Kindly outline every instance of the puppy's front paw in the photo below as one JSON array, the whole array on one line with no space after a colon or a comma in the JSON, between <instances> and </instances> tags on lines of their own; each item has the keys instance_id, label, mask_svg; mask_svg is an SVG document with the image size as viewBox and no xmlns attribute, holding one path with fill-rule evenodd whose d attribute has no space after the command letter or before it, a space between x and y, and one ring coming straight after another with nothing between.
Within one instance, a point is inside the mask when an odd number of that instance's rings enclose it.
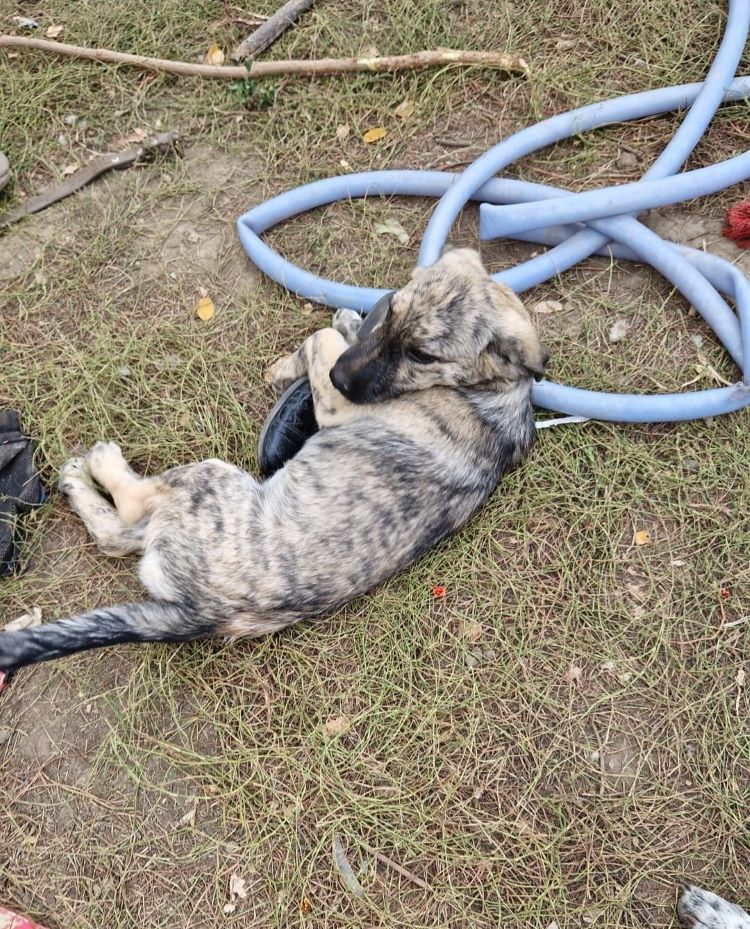
<instances>
[{"instance_id":1,"label":"puppy's front paw","mask_svg":"<svg viewBox=\"0 0 750 929\"><path fill-rule=\"evenodd\" d=\"M361 315L352 309L340 308L334 314L332 320L332 328L343 335L348 344L352 345L357 341L359 330L364 320Z\"/></svg>"},{"instance_id":2,"label":"puppy's front paw","mask_svg":"<svg viewBox=\"0 0 750 929\"><path fill-rule=\"evenodd\" d=\"M750 916L738 906L727 901L715 894L692 886L687 886L678 903L677 910L681 923L688 929L750 929Z\"/></svg>"},{"instance_id":3,"label":"puppy's front paw","mask_svg":"<svg viewBox=\"0 0 750 929\"><path fill-rule=\"evenodd\" d=\"M297 367L296 358L294 354L290 354L281 358L267 368L264 375L265 380L272 388L275 393L279 395L301 376Z\"/></svg>"}]
</instances>

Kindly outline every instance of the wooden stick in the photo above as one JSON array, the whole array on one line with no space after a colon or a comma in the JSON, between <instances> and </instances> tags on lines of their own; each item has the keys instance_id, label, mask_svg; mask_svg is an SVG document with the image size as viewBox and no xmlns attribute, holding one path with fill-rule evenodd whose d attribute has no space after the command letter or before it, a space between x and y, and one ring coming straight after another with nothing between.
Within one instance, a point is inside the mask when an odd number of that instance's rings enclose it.
<instances>
[{"instance_id":1,"label":"wooden stick","mask_svg":"<svg viewBox=\"0 0 750 929\"><path fill-rule=\"evenodd\" d=\"M376 850L361 839L355 838L364 850L373 855L380 861L401 875L414 883L418 886L429 891L431 888L425 881L410 871Z\"/></svg>"},{"instance_id":2,"label":"wooden stick","mask_svg":"<svg viewBox=\"0 0 750 929\"><path fill-rule=\"evenodd\" d=\"M166 73L227 80L236 80L291 74L310 76L368 72L376 73L412 70L450 65L477 66L495 69L511 73L527 74L529 69L525 60L517 55L497 52L463 51L444 49L385 57L272 61L264 62L253 62L249 68L242 66L221 66L160 59L100 49L87 48L31 37L0 35L0 48L31 48L75 58L118 64L125 64Z\"/></svg>"},{"instance_id":3,"label":"wooden stick","mask_svg":"<svg viewBox=\"0 0 750 929\"><path fill-rule=\"evenodd\" d=\"M176 150L179 142L179 134L175 130L147 138L137 146L118 153L102 155L74 173L60 184L27 201L17 208L0 216L0 228L5 227L28 215L38 212L59 201L80 189L107 171L123 169L135 163L143 161L159 153L168 153Z\"/></svg>"},{"instance_id":4,"label":"wooden stick","mask_svg":"<svg viewBox=\"0 0 750 929\"><path fill-rule=\"evenodd\" d=\"M298 19L300 15L311 8L316 0L289 0L282 7L237 46L232 53L233 60L240 61L249 58L255 58L266 49Z\"/></svg>"}]
</instances>

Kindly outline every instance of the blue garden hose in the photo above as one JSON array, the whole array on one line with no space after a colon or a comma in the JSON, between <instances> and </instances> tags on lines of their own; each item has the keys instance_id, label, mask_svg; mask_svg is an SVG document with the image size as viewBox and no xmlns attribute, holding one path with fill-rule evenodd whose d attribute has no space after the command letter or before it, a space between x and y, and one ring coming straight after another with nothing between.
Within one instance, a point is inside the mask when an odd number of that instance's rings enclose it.
<instances>
[{"instance_id":1,"label":"blue garden hose","mask_svg":"<svg viewBox=\"0 0 750 929\"><path fill-rule=\"evenodd\" d=\"M269 228L300 213L338 200L380 195L441 197L424 234L418 264L428 266L438 259L456 217L470 199L480 202L480 239L511 236L551 247L549 251L493 277L520 293L564 271L595 253L649 263L674 284L714 331L745 376L734 386L680 394L643 395L590 392L544 380L533 387L534 403L549 410L610 421L635 422L687 420L736 411L750 404L750 283L738 269L722 258L664 241L629 213L714 192L750 177L750 152L703 169L676 175L706 129L720 103L750 98L750 76L733 80L750 28L750 0L730 0L726 30L719 49L704 82L622 96L556 116L520 131L491 148L460 175L430 171L382 171L332 177L287 192L253 208L238 219L238 234L254 265L294 293L321 304L367 311L387 290L359 287L325 280L286 261L259 237ZM690 107L688 113L664 151L639 182L577 194L542 185L494 177L521 157L558 141L602 126ZM723 299L722 293L735 302L736 315Z\"/></svg>"}]
</instances>

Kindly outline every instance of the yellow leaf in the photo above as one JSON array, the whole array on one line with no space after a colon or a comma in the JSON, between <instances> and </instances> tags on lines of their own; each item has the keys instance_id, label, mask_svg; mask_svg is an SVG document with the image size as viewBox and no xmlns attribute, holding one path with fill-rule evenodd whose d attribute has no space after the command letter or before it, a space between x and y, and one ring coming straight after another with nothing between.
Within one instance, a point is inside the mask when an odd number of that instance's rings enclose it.
<instances>
[{"instance_id":1,"label":"yellow leaf","mask_svg":"<svg viewBox=\"0 0 750 929\"><path fill-rule=\"evenodd\" d=\"M215 312L214 304L210 297L202 297L199 301L196 308L196 314L202 321L208 321L212 319Z\"/></svg>"},{"instance_id":2,"label":"yellow leaf","mask_svg":"<svg viewBox=\"0 0 750 929\"><path fill-rule=\"evenodd\" d=\"M385 128L381 127L375 127L365 132L363 136L363 141L367 144L372 144L381 140L386 136L387 132Z\"/></svg>"},{"instance_id":3,"label":"yellow leaf","mask_svg":"<svg viewBox=\"0 0 750 929\"><path fill-rule=\"evenodd\" d=\"M212 65L221 65L224 63L225 57L224 53L218 44L213 44L208 50L204 58L204 63Z\"/></svg>"},{"instance_id":4,"label":"yellow leaf","mask_svg":"<svg viewBox=\"0 0 750 929\"><path fill-rule=\"evenodd\" d=\"M414 103L407 98L395 108L394 113L399 119L408 119L413 113L415 108Z\"/></svg>"},{"instance_id":5,"label":"yellow leaf","mask_svg":"<svg viewBox=\"0 0 750 929\"><path fill-rule=\"evenodd\" d=\"M651 542L651 538L650 533L646 530L639 530L635 532L634 538L635 546L641 546L649 544Z\"/></svg>"},{"instance_id":6,"label":"yellow leaf","mask_svg":"<svg viewBox=\"0 0 750 929\"><path fill-rule=\"evenodd\" d=\"M49 38L56 38L60 36L64 29L64 26L60 25L52 25L47 28L45 35Z\"/></svg>"}]
</instances>

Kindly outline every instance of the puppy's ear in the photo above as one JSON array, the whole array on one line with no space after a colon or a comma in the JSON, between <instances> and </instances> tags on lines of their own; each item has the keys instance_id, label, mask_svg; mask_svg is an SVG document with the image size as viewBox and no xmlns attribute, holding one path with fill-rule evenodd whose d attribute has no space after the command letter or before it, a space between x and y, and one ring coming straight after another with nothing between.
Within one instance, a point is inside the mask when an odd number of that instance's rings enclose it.
<instances>
[{"instance_id":1,"label":"puppy's ear","mask_svg":"<svg viewBox=\"0 0 750 929\"><path fill-rule=\"evenodd\" d=\"M487 272L484 266L479 252L471 248L456 248L448 246L443 250L439 263L457 272L473 272L486 276Z\"/></svg>"},{"instance_id":2,"label":"puppy's ear","mask_svg":"<svg viewBox=\"0 0 750 929\"><path fill-rule=\"evenodd\" d=\"M534 376L537 381L542 380L549 355L532 330L532 338L520 335L499 335L490 340L486 348L486 352L495 363L495 367L498 372L510 365L521 369Z\"/></svg>"},{"instance_id":3,"label":"puppy's ear","mask_svg":"<svg viewBox=\"0 0 750 929\"><path fill-rule=\"evenodd\" d=\"M533 375L536 380L542 379L549 354L541 343L535 328L523 304L514 292L504 285L492 282L490 292L495 315L493 329L493 336L487 346L487 351L505 364L509 362Z\"/></svg>"},{"instance_id":4,"label":"puppy's ear","mask_svg":"<svg viewBox=\"0 0 750 929\"><path fill-rule=\"evenodd\" d=\"M441 256L435 264L451 272L465 274L469 272L478 273L486 277L487 273L480 255L476 250L469 248L457 248L446 244L441 252ZM410 277L413 279L426 269L418 266L412 270Z\"/></svg>"}]
</instances>

